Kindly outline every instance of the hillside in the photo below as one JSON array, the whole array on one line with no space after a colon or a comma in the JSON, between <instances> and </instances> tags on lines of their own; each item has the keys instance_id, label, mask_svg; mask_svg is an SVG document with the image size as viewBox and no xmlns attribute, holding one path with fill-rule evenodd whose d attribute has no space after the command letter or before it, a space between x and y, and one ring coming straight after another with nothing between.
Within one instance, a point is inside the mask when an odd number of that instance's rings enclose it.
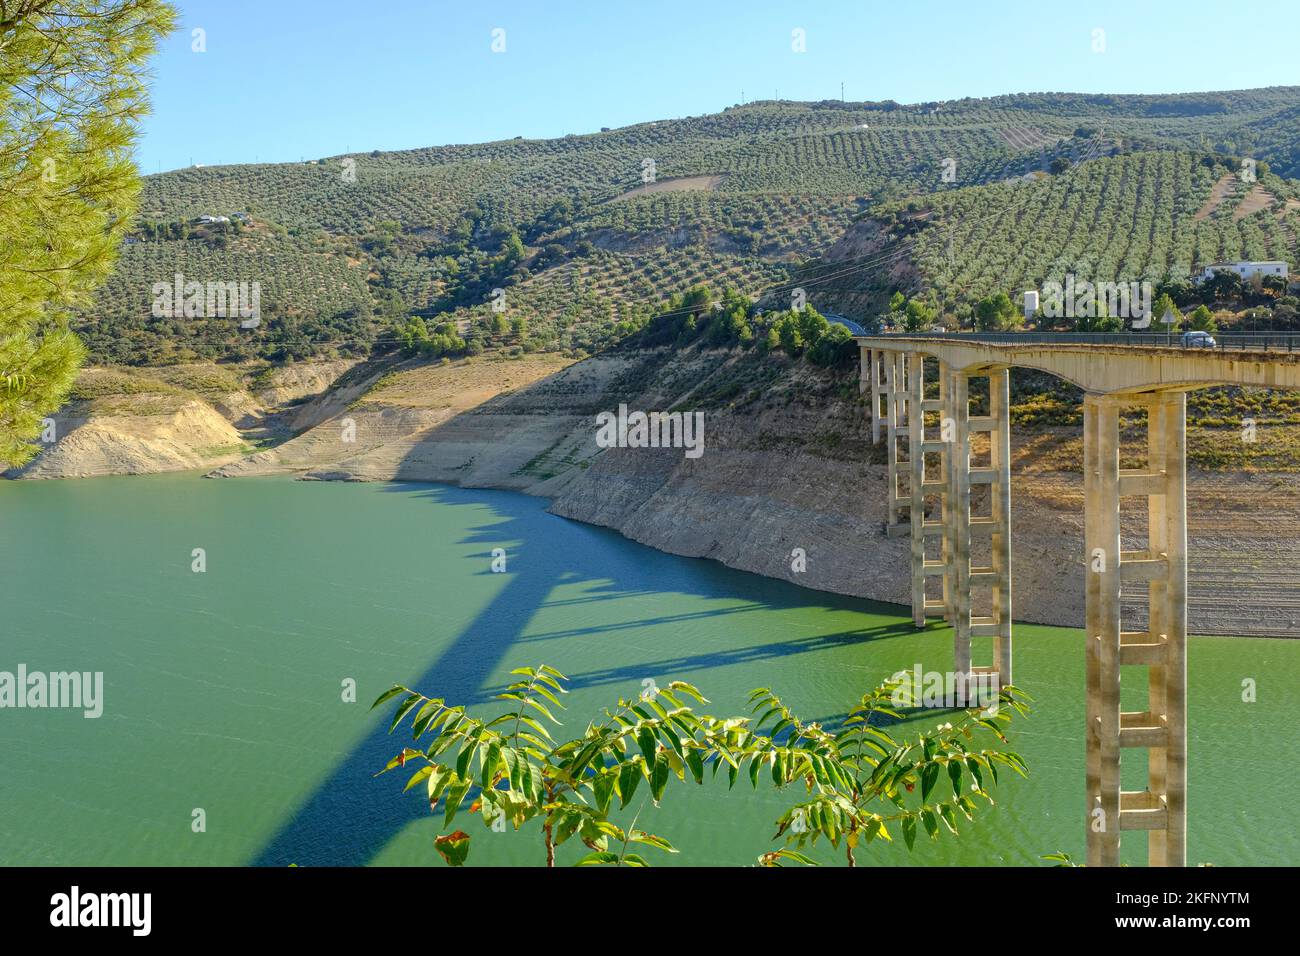
<instances>
[{"instance_id":1,"label":"hillside","mask_svg":"<svg viewBox=\"0 0 1300 956\"><path fill-rule=\"evenodd\" d=\"M966 294L985 289L1012 255L997 243L1028 247L1008 227L1034 221L1053 250L1097 268L1175 266L1238 249L1273 251L1293 239L1293 227L1256 213L1234 224L1187 225L1215 181L1248 154L1262 162L1261 177L1278 199L1296 198L1297 163L1294 130L1300 87L1171 96L1031 94L924 104L755 102L709 115L653 122L586 135L341 156L306 162L183 169L146 178L138 226L116 273L78 324L97 362L130 364L358 356L392 345L394 322L412 312L457 324L471 351L498 348L583 355L600 349L643 320L665 299L701 280L750 292L798 280L800 265L829 251L856 217L904 218L910 204L939 201L946 222L985 223L991 237L919 229L916 274ZM151 315L152 286L180 274L191 280L260 282L262 322L250 330L227 318L159 318ZM1093 222L1100 207L1108 217L1126 202L1153 227L1118 249L1119 220ZM511 334L493 328L489 297L500 288ZM866 267L855 270L883 287L893 276ZM230 217L229 223L195 224L199 216ZM943 267L951 236L956 261ZM1027 261L1017 266L1026 276L1040 266Z\"/></svg>"},{"instance_id":2,"label":"hillside","mask_svg":"<svg viewBox=\"0 0 1300 956\"><path fill-rule=\"evenodd\" d=\"M879 206L855 223L821 260L800 273L805 285L818 287L818 302L849 314L867 316L882 310L892 292L925 293L941 309L969 324L971 303L989 294L1041 288L1045 281L1147 281L1155 285L1171 277L1186 276L1214 261L1239 259L1296 261L1296 238L1300 231L1300 204L1291 198L1295 184L1266 172L1256 183L1243 182L1231 164L1191 152L1145 151L1092 159L1074 165L1058 175L968 188Z\"/></svg>"}]
</instances>

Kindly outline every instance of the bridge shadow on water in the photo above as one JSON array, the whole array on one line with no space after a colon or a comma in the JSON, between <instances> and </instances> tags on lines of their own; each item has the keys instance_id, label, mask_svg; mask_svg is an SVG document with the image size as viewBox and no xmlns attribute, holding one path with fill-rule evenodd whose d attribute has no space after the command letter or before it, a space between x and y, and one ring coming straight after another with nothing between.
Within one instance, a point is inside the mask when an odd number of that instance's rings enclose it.
<instances>
[{"instance_id":1,"label":"bridge shadow on water","mask_svg":"<svg viewBox=\"0 0 1300 956\"><path fill-rule=\"evenodd\" d=\"M735 615L739 627L745 613L800 608L872 610L880 607L729 569L715 562L669 555L629 542L616 532L546 514L541 502L508 492L467 492L447 486L394 484L386 490L428 500L442 506L492 507L495 520L471 529L460 545L484 544L484 567L493 547L513 540L506 581L493 598L418 676L394 675L394 680L465 706L482 705L505 686L492 678L503 668L546 662L546 642L564 638L605 639L641 629L676 625L706 618ZM371 779L410 737L386 732L393 708L385 707L368 735L339 761L249 863L262 866L367 865L407 825L430 814L419 788L401 799L390 782ZM891 624L694 654L653 657L568 673L571 689L623 684L631 692L647 674L684 677L694 671L781 658L915 633L909 620ZM658 595L666 592L697 597L738 599L746 603L712 610L665 614L583 628L524 634L535 613L544 608ZM600 581L580 598L547 600L557 587ZM619 581L644 581L649 577L658 587L620 586Z\"/></svg>"}]
</instances>

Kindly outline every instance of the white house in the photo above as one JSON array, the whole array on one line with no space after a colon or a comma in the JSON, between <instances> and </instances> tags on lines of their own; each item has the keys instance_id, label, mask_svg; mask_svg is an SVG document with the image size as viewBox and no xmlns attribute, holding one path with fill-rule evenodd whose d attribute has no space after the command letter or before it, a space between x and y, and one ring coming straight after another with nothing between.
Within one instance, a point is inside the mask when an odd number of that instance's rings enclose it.
<instances>
[{"instance_id":1,"label":"white house","mask_svg":"<svg viewBox=\"0 0 1300 956\"><path fill-rule=\"evenodd\" d=\"M1248 279L1255 275L1274 275L1286 278L1290 269L1285 261L1236 261L1234 262L1216 262L1205 266L1201 275L1201 280L1212 279L1215 273L1221 271L1234 272L1243 279Z\"/></svg>"}]
</instances>

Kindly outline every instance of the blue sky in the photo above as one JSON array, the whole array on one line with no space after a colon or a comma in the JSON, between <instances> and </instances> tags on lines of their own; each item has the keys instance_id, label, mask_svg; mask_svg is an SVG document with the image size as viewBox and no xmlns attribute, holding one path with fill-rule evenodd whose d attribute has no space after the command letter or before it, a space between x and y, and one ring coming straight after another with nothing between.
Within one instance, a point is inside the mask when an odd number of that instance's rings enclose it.
<instances>
[{"instance_id":1,"label":"blue sky","mask_svg":"<svg viewBox=\"0 0 1300 956\"><path fill-rule=\"evenodd\" d=\"M1034 91L1154 93L1296 84L1300 76L1288 39L1296 11L1285 2L984 2L693 0L600 0L499 3L428 0L178 0L183 22L154 62L154 113L144 123L138 157L144 173L190 165L317 158L347 152L589 132L648 120L715 112L744 98L816 99L845 97L909 102ZM806 53L792 50L795 29L804 30ZM504 30L504 52L493 53L493 30ZM195 28L203 29L206 52L193 51ZM1094 51L1096 30L1104 31L1104 52Z\"/></svg>"}]
</instances>

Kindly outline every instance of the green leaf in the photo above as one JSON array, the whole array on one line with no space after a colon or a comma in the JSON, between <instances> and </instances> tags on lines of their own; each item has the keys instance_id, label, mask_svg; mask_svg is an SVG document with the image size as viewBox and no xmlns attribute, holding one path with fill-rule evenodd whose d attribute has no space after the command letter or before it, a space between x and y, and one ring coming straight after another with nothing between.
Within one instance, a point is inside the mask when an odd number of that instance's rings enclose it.
<instances>
[{"instance_id":1,"label":"green leaf","mask_svg":"<svg viewBox=\"0 0 1300 956\"><path fill-rule=\"evenodd\" d=\"M390 728L389 733L393 732L405 716L420 700L420 695L416 694L412 694L398 707Z\"/></svg>"},{"instance_id":2,"label":"green leaf","mask_svg":"<svg viewBox=\"0 0 1300 956\"><path fill-rule=\"evenodd\" d=\"M409 693L408 689L400 685L395 685L384 692L375 700L369 709L373 710L394 697L404 692Z\"/></svg>"},{"instance_id":3,"label":"green leaf","mask_svg":"<svg viewBox=\"0 0 1300 956\"><path fill-rule=\"evenodd\" d=\"M501 754L506 766L511 791L522 791L522 776L520 768L521 760L517 751L509 747L503 747Z\"/></svg>"},{"instance_id":4,"label":"green leaf","mask_svg":"<svg viewBox=\"0 0 1300 956\"><path fill-rule=\"evenodd\" d=\"M669 762L666 755L660 753L654 763L650 780L652 797L657 806L662 796L669 778L670 772Z\"/></svg>"},{"instance_id":5,"label":"green leaf","mask_svg":"<svg viewBox=\"0 0 1300 956\"><path fill-rule=\"evenodd\" d=\"M416 771L407 782L404 788L403 792L408 791L431 775L434 769L434 765L429 764Z\"/></svg>"},{"instance_id":6,"label":"green leaf","mask_svg":"<svg viewBox=\"0 0 1300 956\"><path fill-rule=\"evenodd\" d=\"M923 809L921 813L921 820L929 836L933 839L937 839L939 831L939 826L934 813L928 809Z\"/></svg>"},{"instance_id":7,"label":"green leaf","mask_svg":"<svg viewBox=\"0 0 1300 956\"><path fill-rule=\"evenodd\" d=\"M806 866L820 866L816 862L804 854L788 848L784 848L764 855L759 858L760 865L767 867L781 867L780 859L789 859Z\"/></svg>"},{"instance_id":8,"label":"green leaf","mask_svg":"<svg viewBox=\"0 0 1300 956\"><path fill-rule=\"evenodd\" d=\"M490 788L501 754L501 744L494 739L487 747L486 755L482 761L480 785L485 789Z\"/></svg>"},{"instance_id":9,"label":"green leaf","mask_svg":"<svg viewBox=\"0 0 1300 956\"><path fill-rule=\"evenodd\" d=\"M697 783L703 783L704 758L702 752L698 749L693 747L686 752L686 762L691 771L694 778Z\"/></svg>"},{"instance_id":10,"label":"green leaf","mask_svg":"<svg viewBox=\"0 0 1300 956\"><path fill-rule=\"evenodd\" d=\"M457 758L455 768L456 772L459 777L468 777L469 768L476 746L476 741L472 735L469 740L465 743Z\"/></svg>"},{"instance_id":11,"label":"green leaf","mask_svg":"<svg viewBox=\"0 0 1300 956\"><path fill-rule=\"evenodd\" d=\"M615 789L617 774L611 771L605 771L596 775L592 782L592 788L597 810L602 815L608 813Z\"/></svg>"},{"instance_id":12,"label":"green leaf","mask_svg":"<svg viewBox=\"0 0 1300 956\"><path fill-rule=\"evenodd\" d=\"M436 805L446 787L453 780L454 776L448 769L440 765L434 765L432 774L428 779L428 795L431 809Z\"/></svg>"},{"instance_id":13,"label":"green leaf","mask_svg":"<svg viewBox=\"0 0 1300 956\"><path fill-rule=\"evenodd\" d=\"M406 761L415 757L421 757L426 756L421 752L411 748L403 748L402 752L390 759L383 770L379 771L376 775L377 776L398 767L403 767Z\"/></svg>"},{"instance_id":14,"label":"green leaf","mask_svg":"<svg viewBox=\"0 0 1300 956\"><path fill-rule=\"evenodd\" d=\"M642 778L642 773L639 765L633 761L628 761L622 765L619 771L618 789L620 794L620 808L626 808L633 796Z\"/></svg>"},{"instance_id":15,"label":"green leaf","mask_svg":"<svg viewBox=\"0 0 1300 956\"><path fill-rule=\"evenodd\" d=\"M690 695L696 699L700 704L706 704L710 702L692 685L684 681L676 680L669 683L669 689L673 691L681 691Z\"/></svg>"},{"instance_id":16,"label":"green leaf","mask_svg":"<svg viewBox=\"0 0 1300 956\"><path fill-rule=\"evenodd\" d=\"M922 790L921 795L922 803L927 800L937 781L939 774L939 766L935 763L929 763L922 768L921 777Z\"/></svg>"},{"instance_id":17,"label":"green leaf","mask_svg":"<svg viewBox=\"0 0 1300 956\"><path fill-rule=\"evenodd\" d=\"M556 811L560 821L554 828L554 840L556 845L561 845L569 839L584 823L584 815L579 811L569 811Z\"/></svg>"},{"instance_id":18,"label":"green leaf","mask_svg":"<svg viewBox=\"0 0 1300 956\"><path fill-rule=\"evenodd\" d=\"M619 860L618 854L608 851L597 851L589 854L578 861L574 866L584 866L617 864Z\"/></svg>"},{"instance_id":19,"label":"green leaf","mask_svg":"<svg viewBox=\"0 0 1300 956\"><path fill-rule=\"evenodd\" d=\"M445 792L446 796L444 826L450 826L455 816L462 799L471 786L471 780L458 778L448 784Z\"/></svg>"},{"instance_id":20,"label":"green leaf","mask_svg":"<svg viewBox=\"0 0 1300 956\"><path fill-rule=\"evenodd\" d=\"M962 774L962 762L955 758L949 761L947 769L954 795L955 796L960 796L962 792L961 788Z\"/></svg>"},{"instance_id":21,"label":"green leaf","mask_svg":"<svg viewBox=\"0 0 1300 956\"><path fill-rule=\"evenodd\" d=\"M450 834L435 838L435 848L449 866L458 867L463 865L468 854L470 837L462 831L458 830Z\"/></svg>"},{"instance_id":22,"label":"green leaf","mask_svg":"<svg viewBox=\"0 0 1300 956\"><path fill-rule=\"evenodd\" d=\"M916 820L913 815L908 815L902 820L904 840L909 851L913 849L917 832Z\"/></svg>"},{"instance_id":23,"label":"green leaf","mask_svg":"<svg viewBox=\"0 0 1300 956\"><path fill-rule=\"evenodd\" d=\"M646 767L652 767L655 761L658 747L656 738L653 730L650 726L644 724L636 731L637 742L645 759Z\"/></svg>"},{"instance_id":24,"label":"green leaf","mask_svg":"<svg viewBox=\"0 0 1300 956\"><path fill-rule=\"evenodd\" d=\"M633 842L648 845L670 853L676 853L678 852L667 840L652 834L639 830L633 830L628 842Z\"/></svg>"}]
</instances>

